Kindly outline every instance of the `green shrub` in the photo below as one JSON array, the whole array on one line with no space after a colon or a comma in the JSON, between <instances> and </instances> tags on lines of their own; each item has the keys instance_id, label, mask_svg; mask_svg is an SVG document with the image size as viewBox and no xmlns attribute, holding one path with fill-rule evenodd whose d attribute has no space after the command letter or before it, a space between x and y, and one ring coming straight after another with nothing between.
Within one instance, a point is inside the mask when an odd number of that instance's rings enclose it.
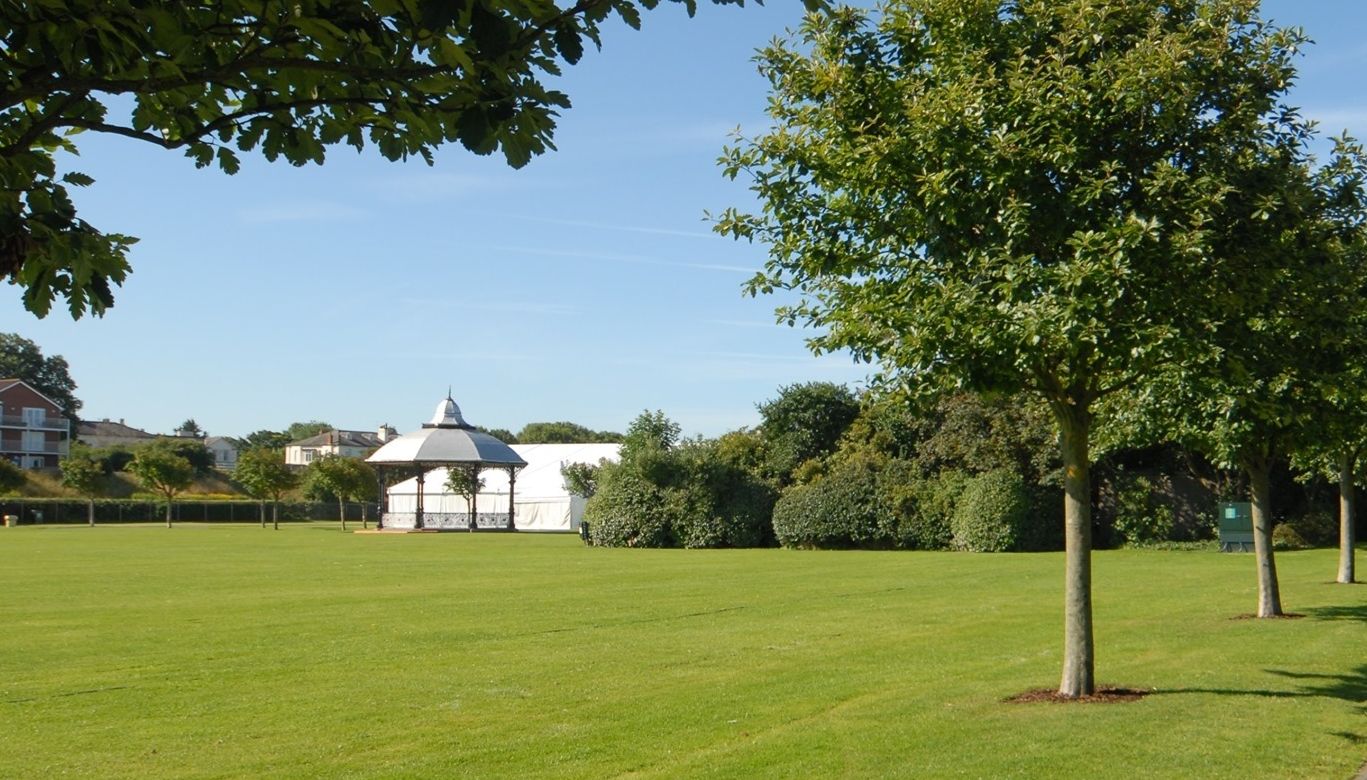
<instances>
[{"instance_id":1,"label":"green shrub","mask_svg":"<svg viewBox=\"0 0 1367 780\"><path fill-rule=\"evenodd\" d=\"M1154 486L1148 478L1141 476L1120 474L1114 484L1114 529L1124 544L1141 545L1170 540L1174 526L1174 516L1171 508L1155 500Z\"/></svg>"},{"instance_id":2,"label":"green shrub","mask_svg":"<svg viewBox=\"0 0 1367 780\"><path fill-rule=\"evenodd\" d=\"M1339 541L1339 521L1335 515L1327 511L1315 509L1282 525L1288 525L1307 546L1316 547L1336 546Z\"/></svg>"},{"instance_id":3,"label":"green shrub","mask_svg":"<svg viewBox=\"0 0 1367 780\"><path fill-rule=\"evenodd\" d=\"M1012 470L998 469L974 477L967 484L953 516L953 544L956 549L980 552L995 552L1013 550L1019 547L1030 513L1030 497L1021 477Z\"/></svg>"},{"instance_id":4,"label":"green shrub","mask_svg":"<svg viewBox=\"0 0 1367 780\"><path fill-rule=\"evenodd\" d=\"M583 519L589 524L591 538L595 545L623 547L670 547L674 541L669 525L661 509L663 497L657 487L635 473L616 464L600 470L598 490L587 505Z\"/></svg>"},{"instance_id":5,"label":"green shrub","mask_svg":"<svg viewBox=\"0 0 1367 780\"><path fill-rule=\"evenodd\" d=\"M890 462L879 477L879 501L886 533L897 547L905 549L937 550L950 549L952 541L952 520L955 506L970 478L965 472L950 469L932 478L915 476L916 468L912 462L899 460Z\"/></svg>"},{"instance_id":6,"label":"green shrub","mask_svg":"<svg viewBox=\"0 0 1367 780\"><path fill-rule=\"evenodd\" d=\"M773 529L778 542L786 547L827 549L860 548L886 549L894 545L886 530L886 524L880 516L877 472L869 463L851 462L841 464L825 477L813 483L791 487L782 494L773 510Z\"/></svg>"},{"instance_id":7,"label":"green shrub","mask_svg":"<svg viewBox=\"0 0 1367 780\"><path fill-rule=\"evenodd\" d=\"M732 458L714 441L695 440L676 443L670 437L655 437L643 445L624 448L621 463L599 465L596 491L587 504L585 517L593 543L604 546L713 548L718 547L754 547L773 543L770 522L774 500L773 490ZM655 428L671 432L669 420L660 415L645 420ZM628 435L630 440L643 425L639 419Z\"/></svg>"},{"instance_id":8,"label":"green shrub","mask_svg":"<svg viewBox=\"0 0 1367 780\"><path fill-rule=\"evenodd\" d=\"M1293 550L1306 549L1312 546L1307 540L1303 538L1291 524L1283 523L1274 527L1272 538L1274 549L1283 550Z\"/></svg>"}]
</instances>

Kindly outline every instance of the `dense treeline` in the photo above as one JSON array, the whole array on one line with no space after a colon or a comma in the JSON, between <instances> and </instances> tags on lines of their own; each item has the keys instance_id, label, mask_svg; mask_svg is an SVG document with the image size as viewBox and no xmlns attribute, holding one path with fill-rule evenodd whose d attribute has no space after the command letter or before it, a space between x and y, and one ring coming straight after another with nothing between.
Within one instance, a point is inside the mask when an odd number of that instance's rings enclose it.
<instances>
[{"instance_id":1,"label":"dense treeline","mask_svg":"<svg viewBox=\"0 0 1367 780\"><path fill-rule=\"evenodd\" d=\"M579 493L592 495L586 515L592 540L600 545L656 547L728 547L778 544L788 547L994 551L1062 550L1061 462L1051 417L1042 404L1026 395L989 397L959 392L922 407L890 394L869 392L858 397L840 385L813 383L783 387L777 398L760 405L761 424L710 439L679 439L679 427L658 411L639 416L626 434L621 463L569 469L566 476ZM1238 470L1220 469L1194 450L1170 443L1155 446L1114 448L1100 456L1095 465L1093 537L1101 547L1197 542L1216 538L1218 502L1247 499L1248 478ZM1284 546L1327 545L1336 541L1335 489L1323 476L1295 474L1287 463L1275 468L1277 541Z\"/></svg>"}]
</instances>

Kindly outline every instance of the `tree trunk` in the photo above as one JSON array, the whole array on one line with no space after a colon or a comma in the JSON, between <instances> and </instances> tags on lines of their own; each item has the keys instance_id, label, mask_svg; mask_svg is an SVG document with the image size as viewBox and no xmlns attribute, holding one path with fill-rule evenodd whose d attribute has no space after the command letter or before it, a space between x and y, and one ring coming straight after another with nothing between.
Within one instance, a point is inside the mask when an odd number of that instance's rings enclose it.
<instances>
[{"instance_id":1,"label":"tree trunk","mask_svg":"<svg viewBox=\"0 0 1367 780\"><path fill-rule=\"evenodd\" d=\"M1091 498L1089 446L1090 410L1068 407L1056 413L1060 426L1060 443L1065 472L1065 630L1062 678L1058 693L1065 697L1087 696L1095 692L1094 667L1094 645L1091 598Z\"/></svg>"},{"instance_id":2,"label":"tree trunk","mask_svg":"<svg viewBox=\"0 0 1367 780\"><path fill-rule=\"evenodd\" d=\"M95 526L95 503L92 497L88 501L88 524L91 528Z\"/></svg>"},{"instance_id":3,"label":"tree trunk","mask_svg":"<svg viewBox=\"0 0 1367 780\"><path fill-rule=\"evenodd\" d=\"M173 508L172 500L168 497L166 508L166 514L165 519L167 528L172 528L172 506Z\"/></svg>"},{"instance_id":4,"label":"tree trunk","mask_svg":"<svg viewBox=\"0 0 1367 780\"><path fill-rule=\"evenodd\" d=\"M1340 550L1338 570L1336 579L1338 583L1349 584L1355 582L1355 530L1354 526L1355 516L1355 489L1353 476L1356 458L1354 453L1345 452L1340 458Z\"/></svg>"},{"instance_id":5,"label":"tree trunk","mask_svg":"<svg viewBox=\"0 0 1367 780\"><path fill-rule=\"evenodd\" d=\"M341 528L344 532L346 529L345 504L343 500L339 499L339 512Z\"/></svg>"},{"instance_id":6,"label":"tree trunk","mask_svg":"<svg viewBox=\"0 0 1367 780\"><path fill-rule=\"evenodd\" d=\"M272 515L273 529L278 531L279 527L279 504L278 499L273 503L272 510Z\"/></svg>"},{"instance_id":7,"label":"tree trunk","mask_svg":"<svg viewBox=\"0 0 1367 780\"><path fill-rule=\"evenodd\" d=\"M363 500L360 504L361 513L362 517L363 529L368 529L367 507L365 502Z\"/></svg>"},{"instance_id":8,"label":"tree trunk","mask_svg":"<svg viewBox=\"0 0 1367 780\"><path fill-rule=\"evenodd\" d=\"M1249 476L1252 495L1251 509L1255 555L1258 579L1258 605L1257 618L1277 617L1283 614L1272 545L1271 492L1270 482L1271 458L1248 460L1244 465Z\"/></svg>"},{"instance_id":9,"label":"tree trunk","mask_svg":"<svg viewBox=\"0 0 1367 780\"><path fill-rule=\"evenodd\" d=\"M261 501L259 505L260 526L265 529L267 523L266 514L265 502Z\"/></svg>"}]
</instances>

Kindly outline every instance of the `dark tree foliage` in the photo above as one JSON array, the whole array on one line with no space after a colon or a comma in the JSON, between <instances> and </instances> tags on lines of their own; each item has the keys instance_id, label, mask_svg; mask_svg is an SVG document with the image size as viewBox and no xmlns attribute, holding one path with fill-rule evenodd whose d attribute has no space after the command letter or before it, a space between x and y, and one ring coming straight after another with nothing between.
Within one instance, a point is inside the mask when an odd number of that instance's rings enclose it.
<instances>
[{"instance_id":1,"label":"dark tree foliage","mask_svg":"<svg viewBox=\"0 0 1367 780\"><path fill-rule=\"evenodd\" d=\"M1061 464L1052 417L1047 407L1033 396L1024 394L1009 396L985 396L969 393L957 393L945 397L936 404L930 414L920 420L924 433L914 458L924 474L937 474L947 469L958 469L975 474L1001 469L1010 469L1032 484L1046 483L1059 485Z\"/></svg>"},{"instance_id":2,"label":"dark tree foliage","mask_svg":"<svg viewBox=\"0 0 1367 780\"><path fill-rule=\"evenodd\" d=\"M762 419L759 429L765 443L767 473L781 484L788 482L793 471L804 462L826 456L835 450L841 437L859 415L861 403L846 386L825 382L813 382L782 387L777 398L757 406Z\"/></svg>"},{"instance_id":3,"label":"dark tree foliage","mask_svg":"<svg viewBox=\"0 0 1367 780\"><path fill-rule=\"evenodd\" d=\"M0 333L0 378L20 378L59 405L64 416L74 420L83 403L73 395L77 385L71 378L67 361L60 355L44 357L41 350L33 341L14 333Z\"/></svg>"},{"instance_id":4,"label":"dark tree foliage","mask_svg":"<svg viewBox=\"0 0 1367 780\"><path fill-rule=\"evenodd\" d=\"M19 489L27 480L25 473L21 468L5 458L0 458L0 494L8 493Z\"/></svg>"},{"instance_id":5,"label":"dark tree foliage","mask_svg":"<svg viewBox=\"0 0 1367 780\"><path fill-rule=\"evenodd\" d=\"M235 440L236 446L243 451L258 449L272 450L281 449L290 443L291 439L287 433L263 429L254 432L245 437Z\"/></svg>"}]
</instances>

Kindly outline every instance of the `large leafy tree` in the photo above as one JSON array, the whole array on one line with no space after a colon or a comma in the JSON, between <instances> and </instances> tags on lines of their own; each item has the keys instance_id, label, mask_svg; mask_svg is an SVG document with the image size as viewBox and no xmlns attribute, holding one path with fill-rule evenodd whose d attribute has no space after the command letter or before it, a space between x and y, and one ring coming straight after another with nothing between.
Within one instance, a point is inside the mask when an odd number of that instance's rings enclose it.
<instances>
[{"instance_id":1,"label":"large leafy tree","mask_svg":"<svg viewBox=\"0 0 1367 780\"><path fill-rule=\"evenodd\" d=\"M558 110L570 107L569 97L542 82L581 58L587 44L599 45L601 28L613 15L638 28L641 10L655 8L662 0L243 0L184 2L178 0L38 0L0 4L0 214L0 276L23 287L25 308L43 317L61 295L74 318L113 305L113 287L125 281L132 237L100 230L79 217L67 187L92 185L89 175L58 169L57 151L77 152L75 133L83 131L114 134L186 153L200 168L215 165L230 174L239 168L238 153L254 151L298 165L323 162L327 148L341 143L360 149L370 143L391 161L417 155L431 162L435 147L457 141L478 155L500 151L514 168L550 148ZM670 0L694 12L698 0ZM719 4L741 4L744 0L712 0Z\"/></svg>"},{"instance_id":2,"label":"large leafy tree","mask_svg":"<svg viewBox=\"0 0 1367 780\"><path fill-rule=\"evenodd\" d=\"M1249 479L1258 588L1258 617L1275 617L1284 614L1272 545L1272 470L1302 447L1319 443L1328 433L1328 391L1340 381L1337 362L1346 334L1344 315L1349 313L1338 267L1329 251L1322 198L1297 139L1291 138L1252 153L1238 186L1228 198L1230 213L1238 218L1225 221L1217 245L1231 273L1221 281L1228 295L1220 300L1227 314L1210 329L1209 340L1217 348L1208 359L1183 366L1176 372L1180 384L1149 400L1172 408L1170 418L1185 422L1184 434L1216 461L1243 470Z\"/></svg>"},{"instance_id":3,"label":"large leafy tree","mask_svg":"<svg viewBox=\"0 0 1367 780\"><path fill-rule=\"evenodd\" d=\"M1311 477L1326 476L1339 481L1340 549L1336 581L1345 584L1355 583L1355 484L1362 471L1362 455L1367 442L1367 211L1367 154L1356 140L1345 134L1335 139L1333 155L1314 176L1325 222L1325 261L1330 273L1326 283L1335 287L1332 299L1315 301L1334 308L1336 330L1329 335L1328 343L1315 350L1329 376L1323 378L1322 408L1312 439L1303 443L1292 456L1297 467Z\"/></svg>"},{"instance_id":4,"label":"large leafy tree","mask_svg":"<svg viewBox=\"0 0 1367 780\"><path fill-rule=\"evenodd\" d=\"M298 475L286 465L283 452L279 449L256 448L243 451L232 476L254 497L262 501L261 512L261 526L265 528L264 500L268 498L272 501L272 525L278 531L279 515L279 503L284 493L293 488L298 483Z\"/></svg>"},{"instance_id":5,"label":"large leafy tree","mask_svg":"<svg viewBox=\"0 0 1367 780\"><path fill-rule=\"evenodd\" d=\"M17 334L0 332L0 378L18 378L24 381L59 405L64 416L74 420L83 403L73 395L77 385L71 377L67 361L61 355L45 356L36 343Z\"/></svg>"},{"instance_id":6,"label":"large leafy tree","mask_svg":"<svg viewBox=\"0 0 1367 780\"><path fill-rule=\"evenodd\" d=\"M796 40L778 41L758 57L771 86L771 130L725 151L725 172L750 177L763 213L725 212L719 230L770 245L770 259L750 291L797 290L802 300L780 311L780 319L818 325L817 350L848 349L918 388L1037 392L1049 406L1060 437L1065 486L1065 634L1060 696L1075 698L1095 691L1091 591L1090 465L1094 417L1100 399L1141 382L1159 367L1207 348L1201 334L1219 292L1208 226L1219 217L1241 154L1260 140L1293 74L1291 59L1302 37L1261 21L1255 0L906 0L884 3L876 16L853 8L807 18Z\"/></svg>"}]
</instances>

